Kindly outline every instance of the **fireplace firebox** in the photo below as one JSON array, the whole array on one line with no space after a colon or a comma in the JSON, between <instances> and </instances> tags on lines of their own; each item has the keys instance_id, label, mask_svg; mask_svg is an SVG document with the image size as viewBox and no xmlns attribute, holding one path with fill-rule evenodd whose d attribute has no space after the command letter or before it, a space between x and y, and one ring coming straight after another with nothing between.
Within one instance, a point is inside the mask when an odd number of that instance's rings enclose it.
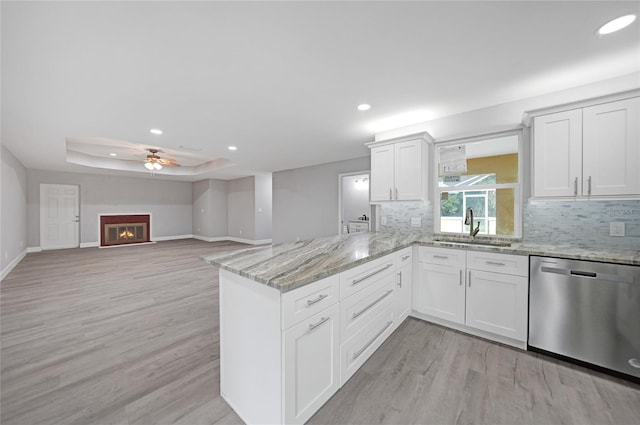
<instances>
[{"instance_id":1,"label":"fireplace firebox","mask_svg":"<svg viewBox=\"0 0 640 425\"><path fill-rule=\"evenodd\" d=\"M136 215L100 215L100 222L101 235L100 240L100 246L106 246L123 245L150 242L150 215L146 214L138 214Z\"/></svg>"}]
</instances>

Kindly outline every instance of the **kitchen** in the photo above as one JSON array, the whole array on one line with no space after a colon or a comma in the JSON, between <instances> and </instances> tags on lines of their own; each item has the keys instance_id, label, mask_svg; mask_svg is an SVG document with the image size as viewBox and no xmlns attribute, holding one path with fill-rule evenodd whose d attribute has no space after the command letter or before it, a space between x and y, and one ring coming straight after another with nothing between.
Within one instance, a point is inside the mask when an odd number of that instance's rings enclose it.
<instances>
[{"instance_id":1,"label":"kitchen","mask_svg":"<svg viewBox=\"0 0 640 425\"><path fill-rule=\"evenodd\" d=\"M220 292L226 301L260 292L269 302L238 300L264 329L262 345L251 350L272 362L262 383L276 413L246 413L233 388L261 393L255 377L236 377L227 360L236 356L233 314L221 303L221 361L223 409L231 405L245 422L377 422L381 423L456 422L636 422L638 393L635 384L528 351L536 346L550 354L562 351L544 342L571 338L555 334L532 341L534 316L562 317L562 310L530 312L534 296L549 300L549 290L533 293L533 257L549 257L638 267L640 222L637 166L638 22L608 37L593 35L600 23L635 10L632 2L593 2L589 5L481 2L453 4L431 3L240 4L158 5L98 3L92 6L53 2L29 6L3 5L3 67L4 103L3 122L2 255L3 289L12 288L40 253L38 187L47 183L80 185L80 247L94 247L97 224L89 223L98 208L134 213L152 211L151 235L158 249L179 238L212 246L202 255L221 267ZM81 135L126 139L207 160L199 170L188 162L151 173L144 169L99 167L117 160L96 154L92 166L75 162L80 156L69 149ZM4 395L3 418L15 423L42 407L42 393L55 400L54 381L35 382L35 386ZM295 330L307 335L335 338L327 370L308 352L292 375L281 357L309 347L285 337ZM542 263L535 273L600 282L613 274L630 301L637 297L626 273ZM368 183L370 206L346 218L358 232L332 237L344 231L341 176ZM288 250L276 260L264 254L271 267L257 266L251 254L221 254L228 241L255 244L274 243L269 255ZM634 304L624 304L623 290L600 297L632 316L615 316L621 335L633 335ZM467 8L460 35L448 33L455 8ZM391 124L377 121L414 108L431 110ZM320 386L329 369L331 386L293 388L290 381L312 379ZM131 424L144 400L140 389L125 416ZM21 368L8 368L2 383L19 381ZM150 10L157 21L142 31L130 23L144 21ZM135 50L141 32L146 43L157 48ZM316 310L297 316L298 306L310 303ZM592 411L604 398L615 408ZM129 21L113 32L112 24L125 15ZM556 31L537 33L543 20ZM164 31L188 20L185 31ZM206 265L213 286L219 271ZM165 134L147 133L160 121ZM112 51L117 60L105 60L104 45ZM209 48L223 55L193 55ZM120 396L113 404L120 409L129 396ZM552 403L554 397L570 406L563 410ZM66 88L78 84L75 102ZM308 405L291 407L292 395ZM409 377L403 363L421 372ZM71 364L62 381L73 382ZM605 386L610 393L590 403ZM114 395L128 391L126 385L114 388ZM586 330L569 326L568 333L579 334ZM298 60L290 62L284 51L291 51ZM317 340L318 356L327 346ZM307 31L291 37L298 25ZM82 43L92 39L93 52ZM126 194L145 194L132 201ZM170 254L163 265L172 268ZM56 78L42 77L46 69ZM615 110L596 111L614 104Z\"/></svg>"}]
</instances>

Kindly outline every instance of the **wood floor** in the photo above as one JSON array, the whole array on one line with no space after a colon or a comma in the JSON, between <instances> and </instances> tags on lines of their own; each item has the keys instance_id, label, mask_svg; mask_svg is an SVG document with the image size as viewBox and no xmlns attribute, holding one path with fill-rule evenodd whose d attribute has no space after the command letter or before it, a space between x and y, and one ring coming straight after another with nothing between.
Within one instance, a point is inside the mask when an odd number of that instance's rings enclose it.
<instances>
[{"instance_id":1,"label":"wood floor","mask_svg":"<svg viewBox=\"0 0 640 425\"><path fill-rule=\"evenodd\" d=\"M243 423L219 395L218 272L198 256L245 246L233 243L209 243L193 240L181 240L134 247L106 249L89 248L28 254L1 284L0 293L1 425L63 424L230 424ZM408 319L352 378L309 422L313 424L622 424L640 424L640 387L565 363L488 342L414 319Z\"/></svg>"}]
</instances>

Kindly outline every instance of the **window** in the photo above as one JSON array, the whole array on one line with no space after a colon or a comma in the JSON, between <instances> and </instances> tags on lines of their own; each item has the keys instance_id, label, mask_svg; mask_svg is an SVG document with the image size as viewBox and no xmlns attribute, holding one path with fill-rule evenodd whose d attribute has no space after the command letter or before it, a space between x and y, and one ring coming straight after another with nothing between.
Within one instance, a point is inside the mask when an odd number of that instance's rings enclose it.
<instances>
[{"instance_id":1,"label":"window","mask_svg":"<svg viewBox=\"0 0 640 425\"><path fill-rule=\"evenodd\" d=\"M464 224L468 209L473 210L474 228L479 224L480 228L479 234L512 237L521 237L520 178L520 132L509 132L482 138L472 138L436 145L436 157L438 172L435 209L435 231L442 233L468 234L470 226ZM455 152L455 157L450 156L450 152Z\"/></svg>"}]
</instances>

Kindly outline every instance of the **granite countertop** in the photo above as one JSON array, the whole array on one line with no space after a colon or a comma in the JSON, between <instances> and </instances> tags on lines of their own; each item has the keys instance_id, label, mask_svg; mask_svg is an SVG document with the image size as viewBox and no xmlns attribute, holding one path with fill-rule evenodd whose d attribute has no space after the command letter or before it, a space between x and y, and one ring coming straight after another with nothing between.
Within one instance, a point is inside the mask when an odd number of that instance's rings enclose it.
<instances>
[{"instance_id":1,"label":"granite countertop","mask_svg":"<svg viewBox=\"0 0 640 425\"><path fill-rule=\"evenodd\" d=\"M448 241L439 241L442 235L428 236L395 233L373 232L326 237L292 243L284 243L266 247L261 247L232 251L203 257L205 261L224 269L272 287L282 292L287 292L312 282L335 274L412 245L429 246L521 255L538 255L562 258L606 262L633 265L640 265L640 250L605 249L523 243L515 240L510 246L495 246L489 245L505 239L478 237L474 242L486 244L465 244L465 237L447 237Z\"/></svg>"},{"instance_id":2,"label":"granite countertop","mask_svg":"<svg viewBox=\"0 0 640 425\"><path fill-rule=\"evenodd\" d=\"M370 232L319 238L291 243L283 243L271 246L239 250L203 257L205 261L224 269L280 290L286 292L312 282L335 274L412 245L420 236L414 235L387 233L371 233Z\"/></svg>"}]
</instances>

